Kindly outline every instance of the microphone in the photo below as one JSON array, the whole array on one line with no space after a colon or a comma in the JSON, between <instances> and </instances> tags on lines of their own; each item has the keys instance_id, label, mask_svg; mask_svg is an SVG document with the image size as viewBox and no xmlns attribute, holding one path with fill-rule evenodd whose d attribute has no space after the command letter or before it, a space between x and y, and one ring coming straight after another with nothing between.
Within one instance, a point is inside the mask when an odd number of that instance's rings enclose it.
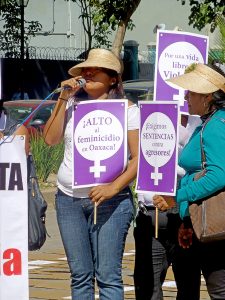
<instances>
[{"instance_id":1,"label":"microphone","mask_svg":"<svg viewBox=\"0 0 225 300\"><path fill-rule=\"evenodd\" d=\"M71 86L66 86L68 85L61 87L55 89L54 92L55 93L59 93L64 90L68 90L72 89ZM80 88L84 87L86 84L86 80L83 78L79 79L77 81L77 86Z\"/></svg>"}]
</instances>

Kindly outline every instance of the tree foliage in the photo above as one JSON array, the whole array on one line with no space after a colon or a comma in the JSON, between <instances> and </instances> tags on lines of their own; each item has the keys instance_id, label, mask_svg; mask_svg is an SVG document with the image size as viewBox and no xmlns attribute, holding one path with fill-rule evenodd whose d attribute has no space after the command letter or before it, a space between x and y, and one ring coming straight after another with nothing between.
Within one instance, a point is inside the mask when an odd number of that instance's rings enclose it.
<instances>
[{"instance_id":1,"label":"tree foliage","mask_svg":"<svg viewBox=\"0 0 225 300\"><path fill-rule=\"evenodd\" d=\"M132 30L134 27L131 17L137 8L141 1L142 0L93 0L98 7L99 12L103 19L99 23L100 25L107 24L114 32L116 29L116 33L114 41L113 40L112 51L117 55L119 55L121 51L126 31L126 29Z\"/></svg>"},{"instance_id":2,"label":"tree foliage","mask_svg":"<svg viewBox=\"0 0 225 300\"><path fill-rule=\"evenodd\" d=\"M189 1L191 8L191 13L189 17L189 25L193 24L193 27L198 29L199 30L204 29L205 25L210 24L210 28L211 32L213 32L217 26L217 21L219 16L224 16L225 14L225 4L224 0L191 0ZM178 0L176 1L181 1L182 5L185 5L186 1L184 0Z\"/></svg>"},{"instance_id":3,"label":"tree foliage","mask_svg":"<svg viewBox=\"0 0 225 300\"><path fill-rule=\"evenodd\" d=\"M98 7L89 0L71 0L74 2L80 7L81 13L79 17L81 19L83 28L87 37L85 46L86 50L90 50L93 46L96 47L100 47L100 45L107 48L111 46L111 44L108 38L110 36L112 32L110 31L109 26L104 25L106 24L101 25L100 26L99 21L101 17L98 13Z\"/></svg>"},{"instance_id":4,"label":"tree foliage","mask_svg":"<svg viewBox=\"0 0 225 300\"><path fill-rule=\"evenodd\" d=\"M103 47L108 48L112 46L112 50L118 55L121 51L126 29L132 30L134 26L131 17L138 6L141 0L71 0L76 3L77 3L81 10L81 14L80 17L82 21L83 27L87 37L87 46L86 44L87 51L93 47ZM0 49L4 51L8 57L19 57L20 51L21 34L20 31L21 26L20 9L15 0L0 0L0 10L0 16L4 21L3 27L4 31L0 31L0 36L1 40ZM24 44L28 46L30 37L34 35L43 28L38 21L29 21L24 20ZM112 45L110 41L110 37L113 31L117 31ZM5 5L1 5L3 1Z\"/></svg>"},{"instance_id":5,"label":"tree foliage","mask_svg":"<svg viewBox=\"0 0 225 300\"><path fill-rule=\"evenodd\" d=\"M21 29L20 7L17 5L15 0L6 0L1 2L0 11L0 17L4 22L3 27L4 31L0 31L0 37L1 41L0 45L0 49L5 52L6 57L20 57L21 32L20 27ZM29 40L31 36L35 36L35 34L42 29L42 25L37 21L28 21L24 20L24 44L27 45L29 44Z\"/></svg>"},{"instance_id":6,"label":"tree foliage","mask_svg":"<svg viewBox=\"0 0 225 300\"><path fill-rule=\"evenodd\" d=\"M218 16L216 20L216 22L218 25L218 26L220 33L219 35L216 35L215 44L216 42L216 49L210 49L209 54L209 60L210 62L217 61L221 63L225 63L225 17L221 16Z\"/></svg>"},{"instance_id":7,"label":"tree foliage","mask_svg":"<svg viewBox=\"0 0 225 300\"><path fill-rule=\"evenodd\" d=\"M116 35L112 46L112 50L118 55L121 50L125 34L127 28L131 30L133 29L134 25L131 19L132 15L138 6L141 0L72 0L75 2L81 7L81 16L85 32L87 33L89 41L88 46L89 50L92 46L92 41L93 37L96 42L95 46L101 47L104 46L110 47L111 45L109 41L109 35L111 35L112 31L116 31Z\"/></svg>"}]
</instances>

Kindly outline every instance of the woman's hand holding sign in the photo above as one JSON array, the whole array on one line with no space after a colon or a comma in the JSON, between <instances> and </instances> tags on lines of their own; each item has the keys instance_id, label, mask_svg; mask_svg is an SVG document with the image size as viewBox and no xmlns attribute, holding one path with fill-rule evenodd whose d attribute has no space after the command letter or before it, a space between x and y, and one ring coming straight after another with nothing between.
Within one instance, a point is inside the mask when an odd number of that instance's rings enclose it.
<instances>
[{"instance_id":1,"label":"woman's hand holding sign","mask_svg":"<svg viewBox=\"0 0 225 300\"><path fill-rule=\"evenodd\" d=\"M119 189L114 186L112 185L114 184L108 184L106 185L102 185L96 186L92 188L89 194L89 196L94 203L98 206L104 201L110 199L114 196L119 193Z\"/></svg>"},{"instance_id":2,"label":"woman's hand holding sign","mask_svg":"<svg viewBox=\"0 0 225 300\"><path fill-rule=\"evenodd\" d=\"M174 197L170 196L153 195L153 204L154 204L156 208L155 219L155 238L158 238L158 209L162 211L165 211L173 207L175 207L176 203Z\"/></svg>"},{"instance_id":3,"label":"woman's hand holding sign","mask_svg":"<svg viewBox=\"0 0 225 300\"><path fill-rule=\"evenodd\" d=\"M154 204L159 210L164 211L165 211L173 207L175 207L176 202L175 201L174 197L170 196L166 196L156 195L153 198L153 202Z\"/></svg>"}]
</instances>

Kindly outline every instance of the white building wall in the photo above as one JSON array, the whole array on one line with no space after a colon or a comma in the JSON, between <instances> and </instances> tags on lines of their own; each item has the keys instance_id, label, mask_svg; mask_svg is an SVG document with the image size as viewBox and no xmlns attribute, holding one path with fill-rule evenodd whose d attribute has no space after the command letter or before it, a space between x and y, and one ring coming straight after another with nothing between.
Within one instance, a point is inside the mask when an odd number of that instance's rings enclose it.
<instances>
[{"instance_id":1,"label":"white building wall","mask_svg":"<svg viewBox=\"0 0 225 300\"><path fill-rule=\"evenodd\" d=\"M30 20L38 20L43 26L42 32L49 32L49 35L39 35L35 37L31 37L30 46L49 47L68 47L85 48L85 37L80 18L79 20L80 10L77 4L71 1L68 2L63 0L29 0L28 6L25 9L25 19ZM139 48L141 51L146 50L149 43L155 41L156 35L152 32L156 24L164 23L166 25L166 29L171 30L176 26L178 26L184 31L194 32L199 33L199 31L188 25L188 17L190 13L190 7L187 3L185 6L181 6L181 1L173 0L142 0L132 18L135 25L134 31L127 31L125 38L125 40L136 40L139 44ZM208 33L203 29L202 34ZM53 15L53 6L54 8L54 18ZM113 40L114 33L111 38Z\"/></svg>"},{"instance_id":2,"label":"white building wall","mask_svg":"<svg viewBox=\"0 0 225 300\"><path fill-rule=\"evenodd\" d=\"M184 31L199 33L201 33L188 24L188 17L190 14L190 8L188 0L186 2L187 4L183 6L181 5L181 1L173 0L142 0L139 5L132 18L136 26L133 31L127 31L125 40L135 39L139 44L139 50L147 50L147 45L150 43L155 42L157 36L153 32L154 27L158 24L165 24L167 30L173 30L177 26Z\"/></svg>"},{"instance_id":3,"label":"white building wall","mask_svg":"<svg viewBox=\"0 0 225 300\"><path fill-rule=\"evenodd\" d=\"M42 34L35 37L31 37L30 46L49 47L71 47L80 48L85 46L85 42L83 30L81 22L79 18L80 13L80 9L77 4L71 1L68 2L63 0L30 0L27 7L25 9L25 20L38 20L43 26L42 30Z\"/></svg>"}]
</instances>

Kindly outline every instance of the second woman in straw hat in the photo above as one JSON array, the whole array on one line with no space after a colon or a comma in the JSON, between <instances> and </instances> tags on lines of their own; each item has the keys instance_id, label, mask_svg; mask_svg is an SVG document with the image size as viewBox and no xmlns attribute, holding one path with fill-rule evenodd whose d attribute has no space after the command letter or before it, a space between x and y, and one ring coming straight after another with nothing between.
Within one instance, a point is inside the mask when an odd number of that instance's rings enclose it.
<instances>
[{"instance_id":1,"label":"second woman in straw hat","mask_svg":"<svg viewBox=\"0 0 225 300\"><path fill-rule=\"evenodd\" d=\"M203 243L197 240L192 227L189 214L189 204L208 197L224 189L225 185L225 157L224 153L225 145L225 75L218 67L201 64L191 66L186 74L168 80L172 83L187 90L186 99L188 103L189 113L193 115L200 115L203 123L197 127L189 141L182 151L179 161L179 165L185 169L186 173L182 179L176 193L175 199L168 196L154 196L154 202L157 207L162 210L166 210L174 201L178 202L180 215L183 220L178 236L180 246L187 250L187 256L189 260L183 260L180 264L180 271L179 282L183 282L183 286L178 286L178 290L183 294L177 294L177 299L186 300L199 300L200 296L201 271L205 279L208 292L211 299L225 299L225 240L216 241L209 243ZM194 180L196 174L202 170L201 135L206 161L205 168L207 173L199 179ZM190 281L194 284L190 288Z\"/></svg>"}]
</instances>

